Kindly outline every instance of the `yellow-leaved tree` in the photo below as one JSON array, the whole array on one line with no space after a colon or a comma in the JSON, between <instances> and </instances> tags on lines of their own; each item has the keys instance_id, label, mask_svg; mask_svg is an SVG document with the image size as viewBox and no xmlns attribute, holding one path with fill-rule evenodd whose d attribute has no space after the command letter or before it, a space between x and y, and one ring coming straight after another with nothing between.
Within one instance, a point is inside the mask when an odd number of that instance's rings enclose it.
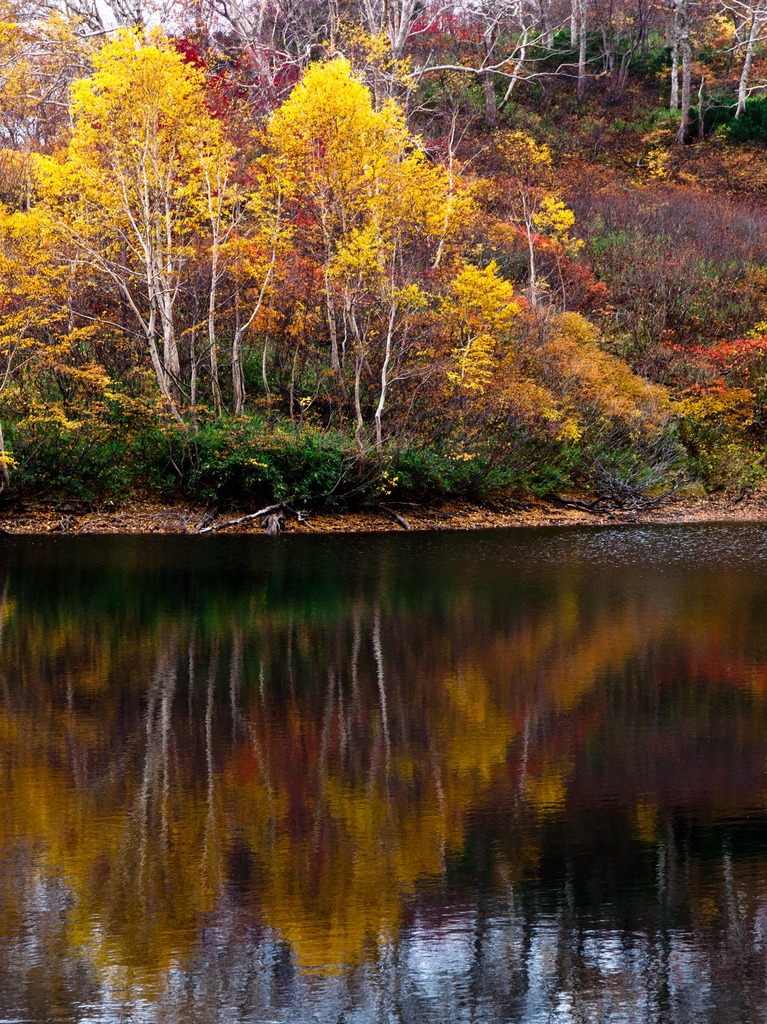
<instances>
[{"instance_id":1,"label":"yellow-leaved tree","mask_svg":"<svg viewBox=\"0 0 767 1024\"><path fill-rule=\"evenodd\" d=\"M346 58L339 57L311 66L284 104L272 115L266 130L267 146L273 158L271 165L296 228L292 241L298 254L321 267L331 368L340 391L345 395L351 370L358 447L362 448L367 409L373 410L377 449L383 446L382 420L391 383L399 374L416 338L418 318L428 303L428 272L439 263L461 204L444 170L430 163L417 140L408 129L402 109L391 99L376 109L371 91L355 77Z\"/></svg>"},{"instance_id":2,"label":"yellow-leaved tree","mask_svg":"<svg viewBox=\"0 0 767 1024\"><path fill-rule=\"evenodd\" d=\"M447 374L454 387L470 392L482 394L492 378L497 366L497 354L507 337L520 308L513 298L513 286L499 276L497 264L492 261L484 270L467 264L452 281L451 293L443 303L442 313L458 335L458 342L452 353L453 367Z\"/></svg>"},{"instance_id":3,"label":"yellow-leaved tree","mask_svg":"<svg viewBox=\"0 0 767 1024\"><path fill-rule=\"evenodd\" d=\"M211 260L207 303L212 386L217 412L220 404L214 320L221 248L233 223L232 147L206 102L203 73L190 65L159 34L146 43L135 33L121 30L94 56L92 75L76 83L72 91L72 129L68 147L54 158L41 158L39 168L40 190L58 225L63 242L76 252L76 258L109 282L130 311L147 349L168 411L182 424L180 402L184 385L177 307L184 272L202 248ZM196 364L193 352L188 361L190 369Z\"/></svg>"},{"instance_id":4,"label":"yellow-leaved tree","mask_svg":"<svg viewBox=\"0 0 767 1024\"><path fill-rule=\"evenodd\" d=\"M61 268L52 260L50 250L51 226L43 210L37 209L28 212L10 211L0 203L0 400L18 413L20 408L19 388L22 376L31 363L37 365L40 349L50 346L50 339L62 330L66 331L65 278ZM10 470L15 464L12 454L7 451L0 416L0 498L6 495L10 486Z\"/></svg>"}]
</instances>

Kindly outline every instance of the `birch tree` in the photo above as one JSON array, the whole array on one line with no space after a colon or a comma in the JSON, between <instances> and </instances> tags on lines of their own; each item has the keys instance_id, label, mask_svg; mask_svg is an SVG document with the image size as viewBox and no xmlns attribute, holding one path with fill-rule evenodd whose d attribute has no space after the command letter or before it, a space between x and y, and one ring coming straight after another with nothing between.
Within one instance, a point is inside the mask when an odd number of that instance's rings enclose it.
<instances>
[{"instance_id":1,"label":"birch tree","mask_svg":"<svg viewBox=\"0 0 767 1024\"><path fill-rule=\"evenodd\" d=\"M681 89L681 118L676 138L677 144L685 144L689 132L691 101L691 67L692 61L690 0L672 0L672 6L674 17L674 51L681 55L682 84ZM675 101L675 83L678 83L678 59L672 62L672 105Z\"/></svg>"},{"instance_id":2,"label":"birch tree","mask_svg":"<svg viewBox=\"0 0 767 1024\"><path fill-rule=\"evenodd\" d=\"M767 21L767 3L763 0L725 0L723 7L732 17L739 30L740 45L736 42L735 47L742 51L742 62L738 85L738 91L735 118L740 119L745 111L746 101L750 93L750 85L753 63L757 48L763 37Z\"/></svg>"},{"instance_id":3,"label":"birch tree","mask_svg":"<svg viewBox=\"0 0 767 1024\"><path fill-rule=\"evenodd\" d=\"M424 280L439 258L446 234L451 231L457 200L442 169L431 166L406 125L402 111L391 99L376 111L371 92L353 76L344 57L312 66L288 99L270 119L266 139L275 159L274 168L283 184L282 194L296 224L294 242L321 267L332 372L344 393L351 375L357 445L362 449L367 407L373 404L376 445L380 452L383 444L382 422L391 387L411 346L414 316L425 302Z\"/></svg>"},{"instance_id":4,"label":"birch tree","mask_svg":"<svg viewBox=\"0 0 767 1024\"><path fill-rule=\"evenodd\" d=\"M60 157L41 159L40 188L66 243L74 247L81 261L109 281L130 311L145 343L167 410L181 423L179 408L184 383L179 346L178 302L182 276L204 234L212 228L215 237L213 253L221 239L222 192L231 175L226 167L234 154L218 121L207 108L202 73L189 65L160 38L146 45L134 34L123 30L94 59L94 73L73 88L71 140ZM215 288L217 276L214 272L211 287Z\"/></svg>"}]
</instances>

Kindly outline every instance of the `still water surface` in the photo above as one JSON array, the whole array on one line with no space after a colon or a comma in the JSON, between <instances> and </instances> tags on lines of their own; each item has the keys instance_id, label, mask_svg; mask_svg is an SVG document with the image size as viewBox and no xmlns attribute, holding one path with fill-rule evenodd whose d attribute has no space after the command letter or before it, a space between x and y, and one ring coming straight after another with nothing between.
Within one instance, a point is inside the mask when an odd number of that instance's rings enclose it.
<instances>
[{"instance_id":1,"label":"still water surface","mask_svg":"<svg viewBox=\"0 0 767 1024\"><path fill-rule=\"evenodd\" d=\"M103 1022L501 1022L753 1022L767 1020L767 526L737 525L350 537L3 539L0 557L0 1020Z\"/></svg>"}]
</instances>

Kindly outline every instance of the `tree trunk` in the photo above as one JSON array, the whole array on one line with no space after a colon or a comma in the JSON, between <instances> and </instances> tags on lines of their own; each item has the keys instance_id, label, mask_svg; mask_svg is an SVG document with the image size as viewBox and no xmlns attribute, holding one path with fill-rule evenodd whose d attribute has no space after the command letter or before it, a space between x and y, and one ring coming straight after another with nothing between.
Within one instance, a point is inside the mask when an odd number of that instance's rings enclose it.
<instances>
[{"instance_id":1,"label":"tree trunk","mask_svg":"<svg viewBox=\"0 0 767 1024\"><path fill-rule=\"evenodd\" d=\"M261 366L262 378L267 404L271 404L271 391L269 387L267 372L268 352L268 332L265 337L262 349L262 357Z\"/></svg>"},{"instance_id":2,"label":"tree trunk","mask_svg":"<svg viewBox=\"0 0 767 1024\"><path fill-rule=\"evenodd\" d=\"M242 325L240 317L240 286L237 285L235 293L235 336L231 340L231 387L233 402L233 413L237 416L242 416L245 408L245 375L243 371L243 334L245 330Z\"/></svg>"},{"instance_id":3,"label":"tree trunk","mask_svg":"<svg viewBox=\"0 0 767 1024\"><path fill-rule=\"evenodd\" d=\"M361 400L361 379L366 360L364 337L358 324L353 306L353 298L347 290L344 296L344 308L347 325L355 342L355 354L354 404L356 419L355 441L358 452L361 453L363 449L362 441L364 429L364 423Z\"/></svg>"},{"instance_id":4,"label":"tree trunk","mask_svg":"<svg viewBox=\"0 0 767 1024\"><path fill-rule=\"evenodd\" d=\"M197 419L197 365L196 342L196 330L190 332L189 344L190 366L190 390L189 399L190 419L193 433L196 437L198 428Z\"/></svg>"},{"instance_id":5,"label":"tree trunk","mask_svg":"<svg viewBox=\"0 0 767 1024\"><path fill-rule=\"evenodd\" d=\"M493 72L486 72L484 76L485 111L486 122L491 129L497 126L497 100L495 90L495 76ZM495 43L492 32L488 31L484 35L483 39L485 54L485 63L489 65L493 64L493 58Z\"/></svg>"},{"instance_id":6,"label":"tree trunk","mask_svg":"<svg viewBox=\"0 0 767 1024\"><path fill-rule=\"evenodd\" d=\"M537 304L537 281L535 255L534 240L534 229L533 212L523 190L520 188L528 248L529 262L529 282L528 295L531 306L535 307Z\"/></svg>"},{"instance_id":7,"label":"tree trunk","mask_svg":"<svg viewBox=\"0 0 767 1024\"><path fill-rule=\"evenodd\" d=\"M152 364L155 371L159 387L167 406L168 410L179 425L185 428L186 426L177 406L173 392L170 387L167 369L162 360L158 349L156 333L153 322L155 317L151 315L146 338Z\"/></svg>"},{"instance_id":8,"label":"tree trunk","mask_svg":"<svg viewBox=\"0 0 767 1024\"><path fill-rule=\"evenodd\" d=\"M238 324L235 328L234 336L232 342L232 373L233 395L233 412L235 417L243 415L246 396L242 355L242 336L245 330Z\"/></svg>"},{"instance_id":9,"label":"tree trunk","mask_svg":"<svg viewBox=\"0 0 767 1024\"><path fill-rule=\"evenodd\" d=\"M211 267L211 281L208 310L208 336L211 382L214 406L214 416L217 420L221 418L222 412L222 407L217 352L217 342L215 324L215 316L217 292L218 257L218 246L214 244Z\"/></svg>"},{"instance_id":10,"label":"tree trunk","mask_svg":"<svg viewBox=\"0 0 767 1024\"><path fill-rule=\"evenodd\" d=\"M743 66L739 82L738 97L735 119L740 119L744 112L748 93L748 85L755 48L762 26L761 22L755 11L750 23Z\"/></svg>"},{"instance_id":11,"label":"tree trunk","mask_svg":"<svg viewBox=\"0 0 767 1024\"><path fill-rule=\"evenodd\" d=\"M490 72L484 75L485 111L486 122L491 129L497 127L497 100L495 90L494 77L494 73Z\"/></svg>"},{"instance_id":12,"label":"tree trunk","mask_svg":"<svg viewBox=\"0 0 767 1024\"><path fill-rule=\"evenodd\" d=\"M354 397L356 421L355 440L358 453L362 453L363 445L362 441L364 429L364 424L361 405L361 378L364 365L364 351L358 346L356 358L354 390Z\"/></svg>"},{"instance_id":13,"label":"tree trunk","mask_svg":"<svg viewBox=\"0 0 767 1024\"><path fill-rule=\"evenodd\" d=\"M679 108L679 29L678 16L675 9L673 24L673 39L671 51L671 80L669 109L673 111Z\"/></svg>"},{"instance_id":14,"label":"tree trunk","mask_svg":"<svg viewBox=\"0 0 767 1024\"><path fill-rule=\"evenodd\" d=\"M539 14L543 43L547 50L554 50L554 24L552 21L551 0L540 0L539 7Z\"/></svg>"},{"instance_id":15,"label":"tree trunk","mask_svg":"<svg viewBox=\"0 0 767 1024\"><path fill-rule=\"evenodd\" d=\"M385 356L381 372L381 388L379 400L375 414L376 438L376 446L379 458L382 454L383 443L382 426L382 419L388 388L388 373L392 350L392 342L396 313L396 306L392 305L390 313L386 339Z\"/></svg>"},{"instance_id":16,"label":"tree trunk","mask_svg":"<svg viewBox=\"0 0 767 1024\"><path fill-rule=\"evenodd\" d=\"M705 132L704 109L704 83L705 79L702 75L698 95L698 136L701 141L704 137Z\"/></svg>"},{"instance_id":17,"label":"tree trunk","mask_svg":"<svg viewBox=\"0 0 767 1024\"><path fill-rule=\"evenodd\" d=\"M677 7L679 22L679 39L682 56L682 67L681 120L676 139L677 143L684 144L687 140L690 122L691 94L691 52L689 14L687 6L687 0L678 0Z\"/></svg>"},{"instance_id":18,"label":"tree trunk","mask_svg":"<svg viewBox=\"0 0 767 1024\"><path fill-rule=\"evenodd\" d=\"M523 32L522 38L518 44L518 54L510 80L504 96L498 108L500 112L505 108L511 98L516 85L519 80L520 72L524 64L526 58L528 41L528 31L526 27ZM553 43L551 48L553 49Z\"/></svg>"},{"instance_id":19,"label":"tree trunk","mask_svg":"<svg viewBox=\"0 0 767 1024\"><path fill-rule=\"evenodd\" d=\"M579 50L578 67L577 98L581 100L585 97L587 74L587 31L588 9L588 0L579 0Z\"/></svg>"},{"instance_id":20,"label":"tree trunk","mask_svg":"<svg viewBox=\"0 0 767 1024\"><path fill-rule=\"evenodd\" d=\"M339 355L338 337L335 310L329 268L329 257L326 263L325 273L326 312L331 345L331 367L337 380L341 385L343 380L341 363Z\"/></svg>"}]
</instances>

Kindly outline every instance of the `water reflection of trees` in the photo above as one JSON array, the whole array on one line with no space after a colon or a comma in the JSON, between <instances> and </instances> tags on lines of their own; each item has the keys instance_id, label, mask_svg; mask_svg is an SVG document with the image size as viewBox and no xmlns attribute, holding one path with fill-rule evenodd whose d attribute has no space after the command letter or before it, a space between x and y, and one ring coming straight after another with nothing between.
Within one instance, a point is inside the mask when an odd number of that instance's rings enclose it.
<instances>
[{"instance_id":1,"label":"water reflection of trees","mask_svg":"<svg viewBox=\"0 0 767 1024\"><path fill-rule=\"evenodd\" d=\"M214 1020L222 1005L269 1006L296 1020L296 1006L396 1005L404 1018L442 1019L445 1004L457 1006L455 1019L494 1019L504 1007L532 1020L539 1011L565 1021L627 1007L625 1019L662 1020L709 1011L728 994L746 1016L764 995L758 964L767 923L765 865L757 834L738 820L764 808L766 654L747 627L764 602L760 580L719 579L714 603L699 580L603 579L595 588L586 570L509 588L507 579L442 588L402 583L388 571L314 585L305 578L218 579L206 590L177 570L165 579L113 568L74 583L42 565L31 580L10 564L0 585L2 634L0 942L9 952L0 991L36 993L46 1006L91 998L159 1000L174 1015L196 998ZM42 957L54 967L31 977Z\"/></svg>"}]
</instances>

